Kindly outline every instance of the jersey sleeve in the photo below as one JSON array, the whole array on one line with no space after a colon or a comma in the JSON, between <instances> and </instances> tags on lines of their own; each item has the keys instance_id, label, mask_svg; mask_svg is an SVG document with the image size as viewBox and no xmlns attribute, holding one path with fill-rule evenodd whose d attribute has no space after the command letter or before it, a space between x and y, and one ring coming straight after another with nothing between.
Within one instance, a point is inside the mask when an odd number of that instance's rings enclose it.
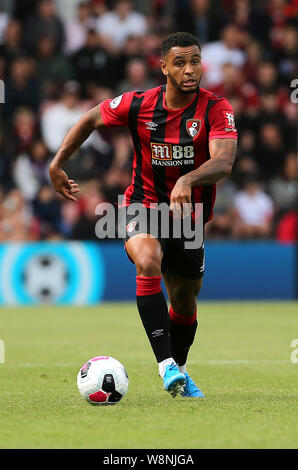
<instances>
[{"instance_id":1,"label":"jersey sleeve","mask_svg":"<svg viewBox=\"0 0 298 470\"><path fill-rule=\"evenodd\" d=\"M100 104L100 109L102 116L104 124L108 127L112 127L123 126L128 127L128 119L129 111L132 99L135 92L127 92L112 99L108 99L104 101Z\"/></svg>"},{"instance_id":2,"label":"jersey sleeve","mask_svg":"<svg viewBox=\"0 0 298 470\"><path fill-rule=\"evenodd\" d=\"M209 123L210 127L209 136L209 141L218 138L222 139L227 138L233 138L237 139L237 130L235 126L234 113L232 107L228 101L224 97L214 104L211 108L209 112Z\"/></svg>"}]
</instances>

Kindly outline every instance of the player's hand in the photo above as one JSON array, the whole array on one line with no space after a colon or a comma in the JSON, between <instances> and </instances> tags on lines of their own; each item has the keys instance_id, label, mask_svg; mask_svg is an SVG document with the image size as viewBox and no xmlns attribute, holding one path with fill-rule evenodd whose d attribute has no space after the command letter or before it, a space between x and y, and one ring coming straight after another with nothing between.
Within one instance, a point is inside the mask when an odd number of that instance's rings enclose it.
<instances>
[{"instance_id":1,"label":"player's hand","mask_svg":"<svg viewBox=\"0 0 298 470\"><path fill-rule=\"evenodd\" d=\"M191 186L185 181L184 177L180 177L177 181L171 193L170 204L170 210L172 211L175 218L183 218L190 215L192 211L191 194Z\"/></svg>"},{"instance_id":2,"label":"player's hand","mask_svg":"<svg viewBox=\"0 0 298 470\"><path fill-rule=\"evenodd\" d=\"M62 169L52 168L50 166L49 172L52 183L55 191L59 193L64 197L73 201L77 201L76 197L73 196L80 191L78 184L73 180L69 180L67 175Z\"/></svg>"}]
</instances>

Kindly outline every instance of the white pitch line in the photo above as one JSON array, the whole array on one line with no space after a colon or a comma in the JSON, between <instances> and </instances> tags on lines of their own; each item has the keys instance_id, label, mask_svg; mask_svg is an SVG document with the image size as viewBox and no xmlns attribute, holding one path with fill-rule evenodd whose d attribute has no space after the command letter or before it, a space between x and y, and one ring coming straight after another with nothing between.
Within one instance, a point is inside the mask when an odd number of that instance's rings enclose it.
<instances>
[{"instance_id":1,"label":"white pitch line","mask_svg":"<svg viewBox=\"0 0 298 470\"><path fill-rule=\"evenodd\" d=\"M244 364L242 365L275 364L285 364L290 363L291 365L291 360L256 360L240 359L238 360L221 360L199 361L189 361L188 364L191 365L239 365ZM14 363L6 362L6 365L26 368L27 367L75 367L79 368L81 366L77 363ZM152 363L148 361L142 361L138 364L147 365Z\"/></svg>"}]
</instances>

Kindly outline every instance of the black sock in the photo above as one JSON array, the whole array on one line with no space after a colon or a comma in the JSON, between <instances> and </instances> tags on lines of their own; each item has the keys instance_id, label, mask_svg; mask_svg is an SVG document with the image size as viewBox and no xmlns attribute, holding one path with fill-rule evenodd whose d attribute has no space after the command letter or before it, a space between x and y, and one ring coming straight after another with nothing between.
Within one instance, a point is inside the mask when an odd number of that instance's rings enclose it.
<instances>
[{"instance_id":1,"label":"black sock","mask_svg":"<svg viewBox=\"0 0 298 470\"><path fill-rule=\"evenodd\" d=\"M172 355L175 361L178 365L182 365L186 364L188 353L190 348L193 343L195 337L196 331L198 324L196 319L190 324L183 324L175 322L171 317L171 312L170 310L169 327L170 343L171 347Z\"/></svg>"},{"instance_id":2,"label":"black sock","mask_svg":"<svg viewBox=\"0 0 298 470\"><path fill-rule=\"evenodd\" d=\"M170 347L170 343L168 331L168 310L166 301L163 292L161 291L157 293L149 295L137 295L137 304L140 316L147 335L158 363L172 356Z\"/></svg>"}]
</instances>

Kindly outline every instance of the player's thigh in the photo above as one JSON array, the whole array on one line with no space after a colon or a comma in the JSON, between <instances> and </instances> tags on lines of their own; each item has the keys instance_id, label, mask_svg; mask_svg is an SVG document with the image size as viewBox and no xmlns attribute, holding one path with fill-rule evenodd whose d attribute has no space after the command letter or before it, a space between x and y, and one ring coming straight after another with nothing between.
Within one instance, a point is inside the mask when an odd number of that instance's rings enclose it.
<instances>
[{"instance_id":1,"label":"player's thigh","mask_svg":"<svg viewBox=\"0 0 298 470\"><path fill-rule=\"evenodd\" d=\"M162 248L160 242L156 238L149 234L142 233L134 236L125 242L125 248L127 253L129 257L135 265L137 271L137 275L150 276L161 276L161 265L163 254Z\"/></svg>"}]
</instances>

